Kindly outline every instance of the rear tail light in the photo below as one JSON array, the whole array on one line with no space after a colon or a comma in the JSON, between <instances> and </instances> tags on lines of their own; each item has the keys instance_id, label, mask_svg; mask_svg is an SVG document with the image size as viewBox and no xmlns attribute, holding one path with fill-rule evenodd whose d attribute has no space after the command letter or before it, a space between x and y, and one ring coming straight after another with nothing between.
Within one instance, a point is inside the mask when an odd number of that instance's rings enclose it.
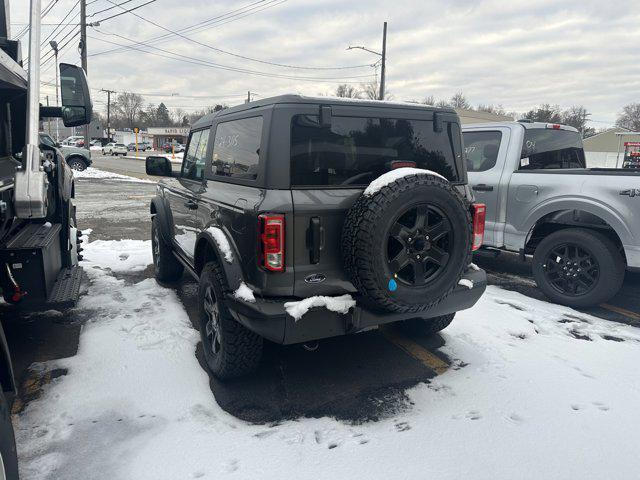
<instances>
[{"instance_id":1,"label":"rear tail light","mask_svg":"<svg viewBox=\"0 0 640 480\"><path fill-rule=\"evenodd\" d=\"M485 226L486 212L486 208L485 204L476 203L471 206L473 218L473 236L472 251L476 251L482 246L484 238Z\"/></svg>"},{"instance_id":2,"label":"rear tail light","mask_svg":"<svg viewBox=\"0 0 640 480\"><path fill-rule=\"evenodd\" d=\"M559 124L546 124L546 128L549 129L553 129L557 130L561 129L561 125Z\"/></svg>"},{"instance_id":3,"label":"rear tail light","mask_svg":"<svg viewBox=\"0 0 640 480\"><path fill-rule=\"evenodd\" d=\"M259 214L260 230L260 236L262 251L262 266L269 271L284 271L285 245L284 229L285 227L285 219L283 215L271 214Z\"/></svg>"}]
</instances>

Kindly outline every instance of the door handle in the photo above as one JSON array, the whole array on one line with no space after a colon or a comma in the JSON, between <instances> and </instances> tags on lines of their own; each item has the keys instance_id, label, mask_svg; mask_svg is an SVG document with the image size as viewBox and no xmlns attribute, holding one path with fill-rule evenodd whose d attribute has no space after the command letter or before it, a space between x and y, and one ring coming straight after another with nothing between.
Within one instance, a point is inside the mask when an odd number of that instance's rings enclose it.
<instances>
[{"instance_id":1,"label":"door handle","mask_svg":"<svg viewBox=\"0 0 640 480\"><path fill-rule=\"evenodd\" d=\"M197 203L195 201L191 200L188 201L183 204L189 209L192 210L196 210L198 207Z\"/></svg>"},{"instance_id":2,"label":"door handle","mask_svg":"<svg viewBox=\"0 0 640 480\"><path fill-rule=\"evenodd\" d=\"M494 187L489 185L483 184L479 184L474 186L471 188L475 191L484 191L489 192L494 190Z\"/></svg>"}]
</instances>

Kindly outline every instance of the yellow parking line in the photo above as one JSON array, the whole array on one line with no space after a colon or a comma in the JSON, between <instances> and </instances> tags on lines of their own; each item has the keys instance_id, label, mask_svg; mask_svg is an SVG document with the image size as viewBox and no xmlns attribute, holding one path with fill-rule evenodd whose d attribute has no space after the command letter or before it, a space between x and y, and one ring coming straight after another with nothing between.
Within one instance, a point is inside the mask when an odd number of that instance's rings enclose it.
<instances>
[{"instance_id":1,"label":"yellow parking line","mask_svg":"<svg viewBox=\"0 0 640 480\"><path fill-rule=\"evenodd\" d=\"M620 307L615 306L608 304L600 304L599 306L603 308L619 314L636 320L640 320L640 314L625 309Z\"/></svg>"},{"instance_id":2,"label":"yellow parking line","mask_svg":"<svg viewBox=\"0 0 640 480\"><path fill-rule=\"evenodd\" d=\"M425 365L427 367L433 370L438 374L442 374L448 370L449 365L440 358L430 352L419 344L389 328L385 328L380 330L388 340L403 350L408 354Z\"/></svg>"}]
</instances>

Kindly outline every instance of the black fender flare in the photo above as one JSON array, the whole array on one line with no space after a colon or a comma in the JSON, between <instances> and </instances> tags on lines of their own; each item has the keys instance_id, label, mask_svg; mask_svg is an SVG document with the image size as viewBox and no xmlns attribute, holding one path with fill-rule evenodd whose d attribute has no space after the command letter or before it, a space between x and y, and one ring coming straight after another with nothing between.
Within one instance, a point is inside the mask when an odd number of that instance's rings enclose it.
<instances>
[{"instance_id":1,"label":"black fender flare","mask_svg":"<svg viewBox=\"0 0 640 480\"><path fill-rule=\"evenodd\" d=\"M200 232L197 238L194 259L194 270L199 275L206 262L208 252L212 252L220 265L224 270L228 285L231 291L237 290L244 279L239 255L231 236L223 228L214 226L224 233L229 244L232 255L232 261L228 260L211 232L207 229Z\"/></svg>"},{"instance_id":2,"label":"black fender flare","mask_svg":"<svg viewBox=\"0 0 640 480\"><path fill-rule=\"evenodd\" d=\"M157 219L160 230L160 234L165 242L170 245L173 245L173 239L171 233L172 218L170 210L166 204L165 200L159 196L155 196L150 203L150 213Z\"/></svg>"}]
</instances>

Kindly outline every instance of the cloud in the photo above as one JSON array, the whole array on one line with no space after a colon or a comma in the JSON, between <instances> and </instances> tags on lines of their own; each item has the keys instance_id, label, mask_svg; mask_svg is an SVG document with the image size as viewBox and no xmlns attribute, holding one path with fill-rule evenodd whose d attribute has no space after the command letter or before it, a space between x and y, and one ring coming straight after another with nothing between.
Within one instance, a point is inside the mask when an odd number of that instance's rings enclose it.
<instances>
[{"instance_id":1,"label":"cloud","mask_svg":"<svg viewBox=\"0 0 640 480\"><path fill-rule=\"evenodd\" d=\"M619 0L610 2L574 0L501 1L369 0L344 1L290 0L277 4L264 1L264 10L242 18L238 16L214 27L189 35L201 42L245 56L290 65L313 66L337 66L371 64L379 58L363 51L346 51L348 45L363 45L380 51L382 22L389 21L387 84L395 99L420 99L430 95L446 97L462 90L472 102L501 104L508 110L524 111L542 102L562 105L583 104L593 113L591 118L612 123L623 105L640 100L640 64L637 60L640 15L633 0ZM375 74L370 66L351 70L311 70L282 68L236 58L172 35L171 41L153 41L153 47L181 55L185 61L194 58L230 67L300 78L290 79L240 73L163 58L158 55L174 56L149 47L156 55L128 50L89 57L89 76L93 87L142 92L160 92L223 97L206 99L148 97L147 101L192 109L224 101L229 104L240 103L247 90L266 96L292 91L311 94L332 92L340 81L359 83L367 78L335 78ZM242 7L252 1L160 0L135 12L174 31ZM116 35L144 41L167 32L128 13L103 23L98 29L90 29L89 50L91 54L116 48L107 42L130 44ZM13 21L27 21L28 1L12 0ZM60 0L46 21L60 20L75 0ZM107 0L98 0L88 6L89 13L111 6ZM78 61L77 51L71 47L63 59ZM304 80L300 77L332 78L336 80ZM92 19L119 11L115 8ZM53 28L44 26L45 36Z\"/></svg>"}]
</instances>

